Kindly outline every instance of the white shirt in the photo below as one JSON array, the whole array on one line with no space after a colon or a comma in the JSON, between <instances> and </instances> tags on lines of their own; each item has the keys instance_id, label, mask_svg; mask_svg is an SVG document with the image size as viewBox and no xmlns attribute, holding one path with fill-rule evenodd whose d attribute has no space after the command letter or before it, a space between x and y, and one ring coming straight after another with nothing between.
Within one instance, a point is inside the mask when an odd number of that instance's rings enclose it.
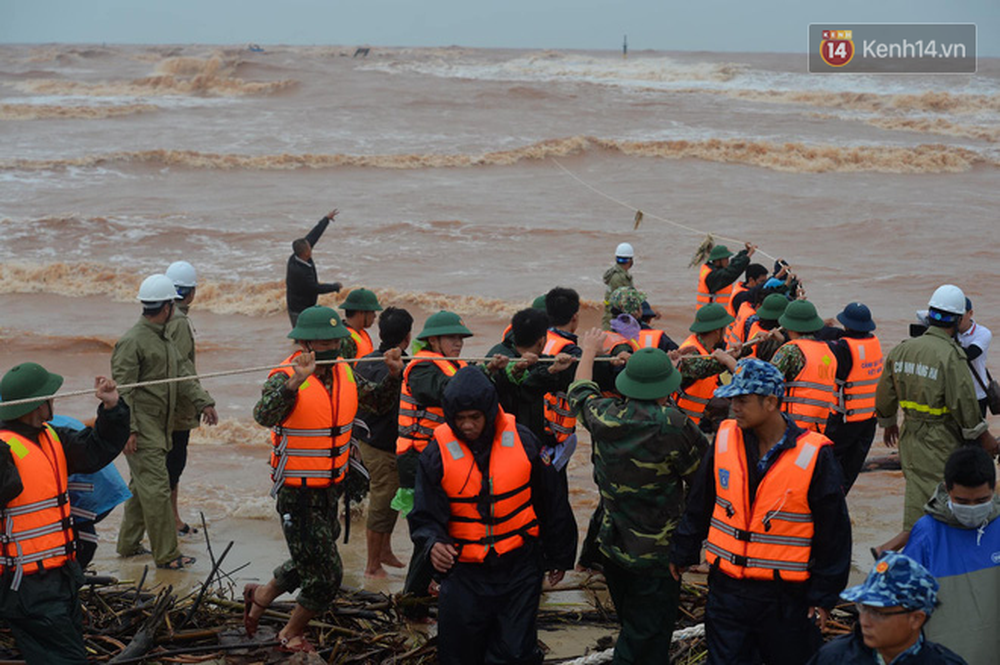
<instances>
[{"instance_id":1,"label":"white shirt","mask_svg":"<svg viewBox=\"0 0 1000 665\"><path fill-rule=\"evenodd\" d=\"M976 346L982 349L982 354L971 362L974 371L973 378L977 399L984 399L987 395L982 385L988 385L986 366L986 357L992 337L991 330L973 321L972 325L966 332L958 334L958 340L961 346L967 349L971 346ZM976 378L976 374L982 380L982 384Z\"/></svg>"}]
</instances>

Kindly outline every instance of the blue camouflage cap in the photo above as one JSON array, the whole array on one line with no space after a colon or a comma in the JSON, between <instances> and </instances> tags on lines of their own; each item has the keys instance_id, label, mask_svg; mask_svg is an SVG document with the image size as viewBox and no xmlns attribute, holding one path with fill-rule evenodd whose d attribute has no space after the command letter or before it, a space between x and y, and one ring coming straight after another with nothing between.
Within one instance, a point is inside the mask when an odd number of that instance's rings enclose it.
<instances>
[{"instance_id":1,"label":"blue camouflage cap","mask_svg":"<svg viewBox=\"0 0 1000 665\"><path fill-rule=\"evenodd\" d=\"M933 611L937 603L938 582L930 572L919 563L903 554L888 551L877 563L866 579L864 583L844 590L840 596L846 600L876 607L893 607L898 606L915 611L923 611L930 615Z\"/></svg>"},{"instance_id":2,"label":"blue camouflage cap","mask_svg":"<svg viewBox=\"0 0 1000 665\"><path fill-rule=\"evenodd\" d=\"M773 395L783 399L784 391L784 378L781 372L773 364L754 358L746 358L739 362L733 374L733 379L728 385L718 387L714 393L714 397L727 398L751 394L764 395Z\"/></svg>"}]
</instances>

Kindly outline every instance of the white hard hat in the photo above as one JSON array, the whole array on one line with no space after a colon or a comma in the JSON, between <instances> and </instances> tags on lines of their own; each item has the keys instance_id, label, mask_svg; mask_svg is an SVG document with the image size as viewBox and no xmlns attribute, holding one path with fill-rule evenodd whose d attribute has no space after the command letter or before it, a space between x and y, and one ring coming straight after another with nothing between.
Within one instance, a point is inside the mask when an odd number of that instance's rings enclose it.
<instances>
[{"instance_id":1,"label":"white hard hat","mask_svg":"<svg viewBox=\"0 0 1000 665\"><path fill-rule=\"evenodd\" d=\"M623 242L618 245L616 249L616 257L629 258L634 258L634 250L632 245L628 243Z\"/></svg>"},{"instance_id":2,"label":"white hard hat","mask_svg":"<svg viewBox=\"0 0 1000 665\"><path fill-rule=\"evenodd\" d=\"M148 277L143 281L140 287L137 299L145 303L154 303L177 300L178 296L173 282L170 278L163 274L156 274Z\"/></svg>"},{"instance_id":3,"label":"white hard hat","mask_svg":"<svg viewBox=\"0 0 1000 665\"><path fill-rule=\"evenodd\" d=\"M197 286L197 281L195 268L189 263L185 261L176 261L170 265L166 271L166 276L171 278L175 287L179 287L192 288Z\"/></svg>"},{"instance_id":4,"label":"white hard hat","mask_svg":"<svg viewBox=\"0 0 1000 665\"><path fill-rule=\"evenodd\" d=\"M930 299L927 307L943 312L961 316L966 313L966 299L964 293L958 286L947 284L937 288Z\"/></svg>"}]
</instances>

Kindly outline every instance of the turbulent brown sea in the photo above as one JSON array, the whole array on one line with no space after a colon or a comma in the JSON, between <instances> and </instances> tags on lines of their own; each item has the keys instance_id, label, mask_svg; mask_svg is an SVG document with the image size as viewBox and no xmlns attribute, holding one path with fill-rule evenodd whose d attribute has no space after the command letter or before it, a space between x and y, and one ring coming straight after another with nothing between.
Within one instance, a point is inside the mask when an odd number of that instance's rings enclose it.
<instances>
[{"instance_id":1,"label":"turbulent brown sea","mask_svg":"<svg viewBox=\"0 0 1000 665\"><path fill-rule=\"evenodd\" d=\"M904 338L913 313L943 281L957 283L972 297L979 321L993 327L1000 311L993 242L1000 217L1000 61L982 58L976 76L810 76L800 54L635 53L438 49L375 49L354 59L354 47L273 47L260 54L232 46L0 46L0 370L33 359L67 376L67 389L84 388L107 369L115 339L139 317L134 295L140 279L182 258L197 266L201 283L193 310L203 371L262 365L288 355L282 274L291 243L334 206L343 212L313 253L322 279L375 289L383 303L409 307L420 325L427 314L444 307L460 312L475 332L466 353L480 354L493 344L509 315L555 285L575 287L586 301L585 322L596 322L602 274L622 240L636 245L635 281L664 316L660 325L681 339L693 314L696 273L687 263L707 233L758 243L762 251L792 263L824 317L859 299L871 307L887 347ZM198 431L182 487L182 509L192 520L203 510L217 541L238 541L231 558L254 562L242 575L262 578L286 553L267 492L266 435L249 417L264 375L206 381L219 403L221 426ZM868 568L867 548L894 534L901 516L901 481L896 472L863 475L851 497L857 572ZM571 467L572 497L583 529L596 500L585 441ZM348 584L395 591L403 584L401 572L382 582L363 579L363 527L358 524L344 551ZM114 558L118 513L103 524L99 568L130 578L147 562ZM93 399L60 400L57 411L83 419L93 415ZM408 553L405 526L397 525L396 547ZM582 653L582 643L569 639L558 652ZM635 208L646 213L638 230L632 227ZM205 554L196 539L185 546L190 554Z\"/></svg>"}]
</instances>

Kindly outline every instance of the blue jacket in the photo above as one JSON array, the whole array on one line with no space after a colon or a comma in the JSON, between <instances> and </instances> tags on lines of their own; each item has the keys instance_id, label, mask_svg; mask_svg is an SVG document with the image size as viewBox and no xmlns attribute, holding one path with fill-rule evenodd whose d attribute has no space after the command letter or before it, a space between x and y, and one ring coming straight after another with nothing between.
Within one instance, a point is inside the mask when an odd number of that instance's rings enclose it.
<instances>
[{"instance_id":1,"label":"blue jacket","mask_svg":"<svg viewBox=\"0 0 1000 665\"><path fill-rule=\"evenodd\" d=\"M872 649L864 644L860 629L856 627L853 633L836 639L826 644L808 661L807 665L874 665L878 662ZM925 639L916 653L904 653L896 657L890 665L965 665L965 660L947 648Z\"/></svg>"},{"instance_id":2,"label":"blue jacket","mask_svg":"<svg viewBox=\"0 0 1000 665\"><path fill-rule=\"evenodd\" d=\"M994 665L1000 652L1000 539L1000 497L993 496L993 509L989 522L978 529L965 527L956 520L948 507L948 494L942 483L925 507L926 515L915 524L904 552L928 569L937 579L940 585L939 597L940 605L924 629L927 637L948 647L966 659L970 665Z\"/></svg>"}]
</instances>

